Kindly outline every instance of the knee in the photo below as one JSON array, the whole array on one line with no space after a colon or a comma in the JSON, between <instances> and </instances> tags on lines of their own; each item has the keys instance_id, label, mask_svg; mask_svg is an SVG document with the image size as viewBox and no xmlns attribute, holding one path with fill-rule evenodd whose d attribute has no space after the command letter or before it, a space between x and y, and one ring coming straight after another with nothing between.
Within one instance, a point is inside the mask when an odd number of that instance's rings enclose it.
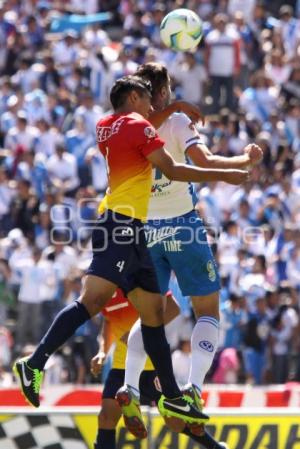
<instances>
[{"instance_id":1,"label":"knee","mask_svg":"<svg viewBox=\"0 0 300 449\"><path fill-rule=\"evenodd\" d=\"M99 294L100 295L91 294L87 292L86 292L82 294L78 300L85 306L89 313L91 317L95 316L104 306L107 301L107 298L104 298L103 295Z\"/></svg>"},{"instance_id":2,"label":"knee","mask_svg":"<svg viewBox=\"0 0 300 449\"><path fill-rule=\"evenodd\" d=\"M154 327L162 325L164 322L164 311L163 304L157 305L159 304L155 304L151 309L148 309L146 313L141 313L140 316L142 324L149 326L154 326Z\"/></svg>"},{"instance_id":3,"label":"knee","mask_svg":"<svg viewBox=\"0 0 300 449\"><path fill-rule=\"evenodd\" d=\"M192 299L193 309L196 317L199 318L202 316L211 316L217 319L218 320L220 319L219 310L219 291L214 293L207 296L199 297L201 296L193 297Z\"/></svg>"}]
</instances>

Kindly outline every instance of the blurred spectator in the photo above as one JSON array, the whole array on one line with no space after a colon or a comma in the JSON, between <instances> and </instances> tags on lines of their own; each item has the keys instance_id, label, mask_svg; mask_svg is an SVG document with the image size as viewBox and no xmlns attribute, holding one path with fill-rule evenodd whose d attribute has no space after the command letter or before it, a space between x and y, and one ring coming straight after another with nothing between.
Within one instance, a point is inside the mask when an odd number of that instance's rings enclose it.
<instances>
[{"instance_id":1,"label":"blurred spectator","mask_svg":"<svg viewBox=\"0 0 300 449\"><path fill-rule=\"evenodd\" d=\"M245 309L244 300L241 298L231 293L229 300L226 302L221 310L221 326L220 333L224 333L223 341L220 346L224 348L234 348L238 351L240 349L243 341L243 334L244 328L247 322L247 313ZM222 337L220 340L222 341Z\"/></svg>"},{"instance_id":2,"label":"blurred spectator","mask_svg":"<svg viewBox=\"0 0 300 449\"><path fill-rule=\"evenodd\" d=\"M258 72L252 76L251 87L249 87L245 90L240 98L240 105L243 110L247 113L251 113L255 117L257 117L260 121L262 123L268 119L270 115L271 111L276 110L278 106L278 93L275 89L271 87L271 82L263 72Z\"/></svg>"},{"instance_id":3,"label":"blurred spectator","mask_svg":"<svg viewBox=\"0 0 300 449\"><path fill-rule=\"evenodd\" d=\"M62 190L67 196L74 196L80 183L78 176L78 172L76 160L75 156L71 154L66 152L65 147L63 143L57 143L55 147L55 154L49 157L47 164L47 168L51 185L58 190Z\"/></svg>"},{"instance_id":4,"label":"blurred spectator","mask_svg":"<svg viewBox=\"0 0 300 449\"><path fill-rule=\"evenodd\" d=\"M55 153L55 148L56 144L62 141L63 137L55 127L51 127L48 121L44 119L40 119L35 122L40 134L39 135L38 140L35 146L35 152L44 155L47 159Z\"/></svg>"},{"instance_id":5,"label":"blurred spectator","mask_svg":"<svg viewBox=\"0 0 300 449\"><path fill-rule=\"evenodd\" d=\"M44 58L44 70L40 78L40 85L43 91L47 93L48 94L53 94L55 93L57 88L59 87L61 82L61 78L55 64L53 57L50 55L46 55Z\"/></svg>"},{"instance_id":6,"label":"blurred spectator","mask_svg":"<svg viewBox=\"0 0 300 449\"><path fill-rule=\"evenodd\" d=\"M9 317L9 313L15 306L15 297L13 292L10 287L11 272L7 260L1 257L0 262L0 326L4 326L5 322ZM1 359L0 362L1 365Z\"/></svg>"},{"instance_id":7,"label":"blurred spectator","mask_svg":"<svg viewBox=\"0 0 300 449\"><path fill-rule=\"evenodd\" d=\"M296 289L299 294L300 290L300 231L299 229L295 231L295 244L291 251L291 256L292 257L288 258L287 265L287 277L290 283L290 285Z\"/></svg>"},{"instance_id":8,"label":"blurred spectator","mask_svg":"<svg viewBox=\"0 0 300 449\"><path fill-rule=\"evenodd\" d=\"M288 378L289 368L289 345L292 334L293 328L290 326L285 326L282 319L282 315L280 312L273 320L272 324L271 337L272 370L273 377L272 380L275 383L283 383L287 382Z\"/></svg>"},{"instance_id":9,"label":"blurred spectator","mask_svg":"<svg viewBox=\"0 0 300 449\"><path fill-rule=\"evenodd\" d=\"M34 219L38 211L38 207L39 203L38 198L34 194L32 190L32 186L30 181L26 179L20 179L17 184L17 194L12 202L11 211L14 228L19 228L24 234L27 238L33 239L34 231Z\"/></svg>"},{"instance_id":10,"label":"blurred spectator","mask_svg":"<svg viewBox=\"0 0 300 449\"><path fill-rule=\"evenodd\" d=\"M190 102L200 105L204 101L203 94L203 85L207 78L205 69L203 65L197 61L195 54L191 53L185 53L184 58L179 64L174 62L174 66L170 69L170 73L176 80L180 82L181 86L181 94L183 99Z\"/></svg>"},{"instance_id":11,"label":"blurred spectator","mask_svg":"<svg viewBox=\"0 0 300 449\"><path fill-rule=\"evenodd\" d=\"M281 6L279 10L279 16L280 20L279 25L287 56L290 57L294 56L298 43L299 45L300 31L300 26L299 22L293 15L293 8L289 5L286 4Z\"/></svg>"},{"instance_id":12,"label":"blurred spectator","mask_svg":"<svg viewBox=\"0 0 300 449\"><path fill-rule=\"evenodd\" d=\"M110 107L108 99L109 95L109 91L113 81L111 70L111 68L107 62L104 57L103 52L97 50L97 54L91 53L89 56L88 62L88 66L90 71L90 83L91 91L93 95L95 102L101 104L106 108Z\"/></svg>"},{"instance_id":13,"label":"blurred spectator","mask_svg":"<svg viewBox=\"0 0 300 449\"><path fill-rule=\"evenodd\" d=\"M75 156L76 158L79 179L81 187L85 187L90 184L90 172L89 168L85 162L85 156L89 148L93 145L95 141L95 137L90 133L88 133L87 127L87 123L86 119L83 114L79 114L75 117L74 124L74 128L69 130L66 134L66 139L65 137L67 151Z\"/></svg>"},{"instance_id":14,"label":"blurred spectator","mask_svg":"<svg viewBox=\"0 0 300 449\"><path fill-rule=\"evenodd\" d=\"M225 14L220 14L215 17L214 22L215 27L206 37L206 64L211 83L212 107L212 113L217 112L222 105L232 110L234 105L234 94L233 90L234 76L239 75L240 65L240 45L238 33L228 27L228 18ZM224 97L223 104L221 102Z\"/></svg>"},{"instance_id":15,"label":"blurred spectator","mask_svg":"<svg viewBox=\"0 0 300 449\"><path fill-rule=\"evenodd\" d=\"M249 317L245 332L244 341L246 347L244 351L243 351L247 382L259 385L264 382L264 377L267 367L267 342L270 331L270 326L266 311L266 301L264 297L259 296L256 300L255 311L249 314Z\"/></svg>"},{"instance_id":16,"label":"blurred spectator","mask_svg":"<svg viewBox=\"0 0 300 449\"><path fill-rule=\"evenodd\" d=\"M41 336L42 304L43 299L40 291L47 279L49 274L47 268L46 271L42 265L41 267L41 251L35 247L33 250L32 256L28 258L20 259L16 265L20 281L20 288L18 298L18 324L16 332L16 345L18 349L22 348L23 344L28 341L32 344L37 344Z\"/></svg>"},{"instance_id":17,"label":"blurred spectator","mask_svg":"<svg viewBox=\"0 0 300 449\"><path fill-rule=\"evenodd\" d=\"M49 208L46 203L42 203L39 208L38 214L34 228L35 242L36 246L40 249L45 249L50 243L50 233L52 225Z\"/></svg>"},{"instance_id":18,"label":"blurred spectator","mask_svg":"<svg viewBox=\"0 0 300 449\"><path fill-rule=\"evenodd\" d=\"M53 56L54 60L57 65L58 69L58 73L63 77L70 75L73 63L74 65L78 59L78 48L77 41L78 35L76 31L70 30L64 31L63 39L58 40L53 48Z\"/></svg>"},{"instance_id":19,"label":"blurred spectator","mask_svg":"<svg viewBox=\"0 0 300 449\"><path fill-rule=\"evenodd\" d=\"M236 31L239 36L240 42L240 72L236 80L237 84L241 89L245 89L247 87L249 80L249 74L251 69L251 65L253 65L253 59L254 37L248 22L245 20L245 16L243 12L237 9L234 14L234 27Z\"/></svg>"},{"instance_id":20,"label":"blurred spectator","mask_svg":"<svg viewBox=\"0 0 300 449\"><path fill-rule=\"evenodd\" d=\"M75 109L74 115L74 119L78 118L82 120L84 124L86 132L89 136L93 138L93 142L95 142L95 131L96 125L99 120L103 114L103 109L99 105L95 104L93 96L90 92L83 91L80 96L80 102L81 102L80 106Z\"/></svg>"},{"instance_id":21,"label":"blurred spectator","mask_svg":"<svg viewBox=\"0 0 300 449\"><path fill-rule=\"evenodd\" d=\"M269 57L266 62L265 69L266 75L272 80L275 85L283 85L289 78L292 69L290 65L285 62L284 58L284 54L277 49L274 49L271 53Z\"/></svg>"},{"instance_id":22,"label":"blurred spectator","mask_svg":"<svg viewBox=\"0 0 300 449\"><path fill-rule=\"evenodd\" d=\"M225 348L221 353L218 360L216 369L213 375L212 379L214 383L225 384L232 384L237 383L238 379L238 373L240 368L240 364L236 349L232 348Z\"/></svg>"},{"instance_id":23,"label":"blurred spectator","mask_svg":"<svg viewBox=\"0 0 300 449\"><path fill-rule=\"evenodd\" d=\"M23 152L28 151L34 147L38 140L39 135L38 128L34 127L28 125L27 117L25 111L19 111L17 117L17 123L15 127L10 128L6 136L4 143L5 147L12 150L17 162Z\"/></svg>"},{"instance_id":24,"label":"blurred spectator","mask_svg":"<svg viewBox=\"0 0 300 449\"><path fill-rule=\"evenodd\" d=\"M0 237L4 237L12 226L11 214L10 214L13 198L15 193L12 185L10 181L7 173L5 169L0 166Z\"/></svg>"},{"instance_id":25,"label":"blurred spectator","mask_svg":"<svg viewBox=\"0 0 300 449\"><path fill-rule=\"evenodd\" d=\"M236 11L238 11L242 12L244 16L247 23L251 23L253 16L254 8L256 4L256 0L247 0L247 2L246 2L242 0L229 0L228 3L228 12L232 17Z\"/></svg>"},{"instance_id":26,"label":"blurred spectator","mask_svg":"<svg viewBox=\"0 0 300 449\"><path fill-rule=\"evenodd\" d=\"M64 296L65 283L67 280L76 269L77 265L76 252L72 247L65 243L65 235L54 229L54 231L51 235L51 242L50 246L46 247L42 254L44 258L54 262L54 268L57 276L60 282L60 291L57 292L57 297L61 302Z\"/></svg>"},{"instance_id":27,"label":"blurred spectator","mask_svg":"<svg viewBox=\"0 0 300 449\"><path fill-rule=\"evenodd\" d=\"M97 192L101 192L104 193L106 189L107 184L107 180L106 163L104 158L100 152L97 147L90 147L87 152L85 158L86 164L90 165L91 174L92 180L92 184L94 188Z\"/></svg>"}]
</instances>

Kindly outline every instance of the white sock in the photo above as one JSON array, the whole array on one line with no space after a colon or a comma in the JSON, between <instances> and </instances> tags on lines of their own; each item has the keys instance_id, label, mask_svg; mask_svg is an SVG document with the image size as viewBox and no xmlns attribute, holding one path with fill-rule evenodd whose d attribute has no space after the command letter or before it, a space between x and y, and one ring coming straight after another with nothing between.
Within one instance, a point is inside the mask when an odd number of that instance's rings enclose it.
<instances>
[{"instance_id":1,"label":"white sock","mask_svg":"<svg viewBox=\"0 0 300 449\"><path fill-rule=\"evenodd\" d=\"M139 318L134 324L130 331L128 338L127 347L127 352L125 366L125 377L124 384L132 387L138 394L139 390L139 381L141 373L144 369L147 357L147 354L144 348L141 329L141 321ZM166 337L168 341L168 324L165 327Z\"/></svg>"},{"instance_id":2,"label":"white sock","mask_svg":"<svg viewBox=\"0 0 300 449\"><path fill-rule=\"evenodd\" d=\"M199 318L193 330L191 341L191 365L189 377L189 382L196 386L201 391L206 373L211 366L218 344L219 328L219 324L218 320L210 316L204 316Z\"/></svg>"},{"instance_id":3,"label":"white sock","mask_svg":"<svg viewBox=\"0 0 300 449\"><path fill-rule=\"evenodd\" d=\"M124 381L125 385L129 385L139 392L139 382L140 376L144 368L147 356L144 348L141 330L141 322L139 318L134 324L131 329L128 337L127 348L127 352L125 366L125 379Z\"/></svg>"}]
</instances>

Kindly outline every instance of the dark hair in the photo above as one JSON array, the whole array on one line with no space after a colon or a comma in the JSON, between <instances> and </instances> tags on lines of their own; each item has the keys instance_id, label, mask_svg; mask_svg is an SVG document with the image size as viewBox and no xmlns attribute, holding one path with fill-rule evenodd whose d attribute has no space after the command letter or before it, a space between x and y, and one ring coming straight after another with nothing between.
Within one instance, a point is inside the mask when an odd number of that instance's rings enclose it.
<instances>
[{"instance_id":1,"label":"dark hair","mask_svg":"<svg viewBox=\"0 0 300 449\"><path fill-rule=\"evenodd\" d=\"M115 110L124 105L125 102L129 94L133 91L135 91L142 95L146 93L151 95L151 83L145 80L140 77L133 75L129 75L121 78L116 81L113 86L110 93L110 100L112 105Z\"/></svg>"},{"instance_id":2,"label":"dark hair","mask_svg":"<svg viewBox=\"0 0 300 449\"><path fill-rule=\"evenodd\" d=\"M134 74L151 82L152 90L152 94L154 98L159 94L161 89L167 85L169 81L169 77L168 72L166 67L159 63L147 63L141 65Z\"/></svg>"}]
</instances>

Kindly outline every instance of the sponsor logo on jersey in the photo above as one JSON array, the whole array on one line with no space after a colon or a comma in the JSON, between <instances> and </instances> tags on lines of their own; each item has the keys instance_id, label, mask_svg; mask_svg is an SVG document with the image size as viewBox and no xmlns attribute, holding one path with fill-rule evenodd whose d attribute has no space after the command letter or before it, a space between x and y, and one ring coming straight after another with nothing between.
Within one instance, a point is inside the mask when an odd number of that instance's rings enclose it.
<instances>
[{"instance_id":1,"label":"sponsor logo on jersey","mask_svg":"<svg viewBox=\"0 0 300 449\"><path fill-rule=\"evenodd\" d=\"M211 260L207 262L207 265L208 277L211 282L214 282L216 279L216 272L215 267L213 261L211 261Z\"/></svg>"},{"instance_id":2,"label":"sponsor logo on jersey","mask_svg":"<svg viewBox=\"0 0 300 449\"><path fill-rule=\"evenodd\" d=\"M199 342L199 346L203 349L209 352L213 352L214 351L214 347L212 343L206 340L204 340Z\"/></svg>"},{"instance_id":3,"label":"sponsor logo on jersey","mask_svg":"<svg viewBox=\"0 0 300 449\"><path fill-rule=\"evenodd\" d=\"M151 189L151 193L153 194L162 193L165 188L169 186L172 182L173 181L169 181L161 184L157 183L156 183L152 185Z\"/></svg>"},{"instance_id":4,"label":"sponsor logo on jersey","mask_svg":"<svg viewBox=\"0 0 300 449\"><path fill-rule=\"evenodd\" d=\"M147 245L149 248L154 246L156 244L166 239L173 239L174 236L179 233L180 227L173 227L167 226L159 229L151 228L147 228L145 231Z\"/></svg>"},{"instance_id":5,"label":"sponsor logo on jersey","mask_svg":"<svg viewBox=\"0 0 300 449\"><path fill-rule=\"evenodd\" d=\"M96 132L97 142L100 143L105 141L111 137L113 135L118 133L121 126L124 120L125 119L121 118L112 123L113 124L109 127L97 127Z\"/></svg>"},{"instance_id":6,"label":"sponsor logo on jersey","mask_svg":"<svg viewBox=\"0 0 300 449\"><path fill-rule=\"evenodd\" d=\"M145 127L144 132L145 136L150 139L154 138L156 136L156 132L155 128L151 127Z\"/></svg>"}]
</instances>

